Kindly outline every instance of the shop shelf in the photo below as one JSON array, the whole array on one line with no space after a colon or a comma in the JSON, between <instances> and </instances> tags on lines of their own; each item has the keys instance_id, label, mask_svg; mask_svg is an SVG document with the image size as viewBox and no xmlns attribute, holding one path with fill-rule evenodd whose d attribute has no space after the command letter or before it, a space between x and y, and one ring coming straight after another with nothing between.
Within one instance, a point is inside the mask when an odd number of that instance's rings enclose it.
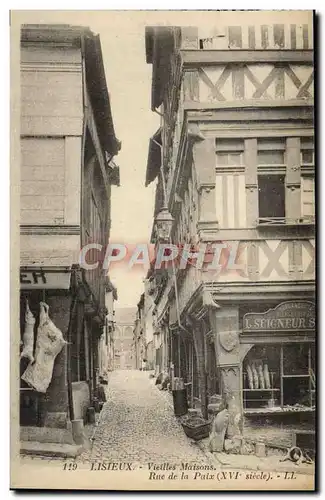
<instances>
[{"instance_id":1,"label":"shop shelf","mask_svg":"<svg viewBox=\"0 0 325 500\"><path fill-rule=\"evenodd\" d=\"M244 392L251 392L260 391L265 392L276 391L280 391L280 389L278 388L266 389L262 389L258 388L260 389L243 389Z\"/></svg>"}]
</instances>

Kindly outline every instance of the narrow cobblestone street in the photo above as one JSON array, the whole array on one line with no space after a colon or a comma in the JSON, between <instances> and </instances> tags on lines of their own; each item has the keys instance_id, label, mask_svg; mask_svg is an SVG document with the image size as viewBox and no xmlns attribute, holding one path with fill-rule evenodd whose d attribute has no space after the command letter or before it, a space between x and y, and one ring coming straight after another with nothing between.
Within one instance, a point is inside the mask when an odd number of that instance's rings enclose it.
<instances>
[{"instance_id":1,"label":"narrow cobblestone street","mask_svg":"<svg viewBox=\"0 0 325 500\"><path fill-rule=\"evenodd\" d=\"M187 438L173 411L171 395L165 391L161 391L155 386L154 379L149 379L149 372L120 370L112 372L107 387L107 401L102 410L92 449L85 452L79 457L77 461L100 460L106 460L130 461L144 463L151 461L157 462L164 461L181 462L181 461L206 463L207 459L200 449Z\"/></svg>"}]
</instances>

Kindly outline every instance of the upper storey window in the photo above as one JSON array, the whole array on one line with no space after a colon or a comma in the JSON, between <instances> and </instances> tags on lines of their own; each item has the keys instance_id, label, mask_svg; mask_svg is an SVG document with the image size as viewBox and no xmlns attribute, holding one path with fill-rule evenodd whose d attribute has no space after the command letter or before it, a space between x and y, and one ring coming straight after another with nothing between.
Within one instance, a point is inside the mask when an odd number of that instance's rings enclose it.
<instances>
[{"instance_id":1,"label":"upper storey window","mask_svg":"<svg viewBox=\"0 0 325 500\"><path fill-rule=\"evenodd\" d=\"M216 182L215 189L217 217L219 228L243 228L247 227L246 214L245 172L244 157L244 141L241 139L216 139Z\"/></svg>"},{"instance_id":2,"label":"upper storey window","mask_svg":"<svg viewBox=\"0 0 325 500\"><path fill-rule=\"evenodd\" d=\"M220 152L218 153L217 154L217 166L241 166L243 163L242 153L238 152Z\"/></svg>"},{"instance_id":3,"label":"upper storey window","mask_svg":"<svg viewBox=\"0 0 325 500\"><path fill-rule=\"evenodd\" d=\"M303 171L305 167L314 167L315 162L314 153L314 143L313 138L307 137L303 137L305 138L301 138L300 144L300 148L301 164Z\"/></svg>"},{"instance_id":4,"label":"upper storey window","mask_svg":"<svg viewBox=\"0 0 325 500\"><path fill-rule=\"evenodd\" d=\"M221 172L223 167L225 167L227 171L229 169L236 169L237 166L241 170L244 166L244 142L239 139L216 139L216 163L217 171Z\"/></svg>"},{"instance_id":5,"label":"upper storey window","mask_svg":"<svg viewBox=\"0 0 325 500\"><path fill-rule=\"evenodd\" d=\"M263 151L263 150L258 152L258 164L261 165L284 165L284 152L282 151L275 151L277 150L269 151Z\"/></svg>"},{"instance_id":6,"label":"upper storey window","mask_svg":"<svg viewBox=\"0 0 325 500\"><path fill-rule=\"evenodd\" d=\"M285 155L285 149L286 147L284 139L274 139L266 138L268 139L260 138L257 143L258 150L257 154L258 172L272 172L278 170L282 173L282 170L285 170L285 164L286 160Z\"/></svg>"}]
</instances>

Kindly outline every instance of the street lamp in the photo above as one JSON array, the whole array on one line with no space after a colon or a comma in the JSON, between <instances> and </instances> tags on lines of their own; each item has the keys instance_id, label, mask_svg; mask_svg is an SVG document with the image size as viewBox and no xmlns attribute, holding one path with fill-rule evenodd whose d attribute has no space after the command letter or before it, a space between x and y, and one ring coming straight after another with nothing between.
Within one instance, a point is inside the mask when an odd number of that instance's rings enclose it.
<instances>
[{"instance_id":1,"label":"street lamp","mask_svg":"<svg viewBox=\"0 0 325 500\"><path fill-rule=\"evenodd\" d=\"M174 219L165 205L157 215L155 219L155 226L157 237L159 242L169 242L170 240L172 227Z\"/></svg>"}]
</instances>

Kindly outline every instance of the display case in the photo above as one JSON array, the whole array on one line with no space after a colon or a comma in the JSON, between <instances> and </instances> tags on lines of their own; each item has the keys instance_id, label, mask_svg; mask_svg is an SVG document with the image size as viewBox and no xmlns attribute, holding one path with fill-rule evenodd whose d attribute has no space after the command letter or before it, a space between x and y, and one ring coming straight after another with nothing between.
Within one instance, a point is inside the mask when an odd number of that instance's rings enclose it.
<instances>
[{"instance_id":1,"label":"display case","mask_svg":"<svg viewBox=\"0 0 325 500\"><path fill-rule=\"evenodd\" d=\"M315 374L315 350L313 344L307 342L303 343L272 345L254 346L247 355L243 363L243 407L245 412L249 413L253 410L265 410L265 412L297 410L306 411L314 409L316 385Z\"/></svg>"}]
</instances>

